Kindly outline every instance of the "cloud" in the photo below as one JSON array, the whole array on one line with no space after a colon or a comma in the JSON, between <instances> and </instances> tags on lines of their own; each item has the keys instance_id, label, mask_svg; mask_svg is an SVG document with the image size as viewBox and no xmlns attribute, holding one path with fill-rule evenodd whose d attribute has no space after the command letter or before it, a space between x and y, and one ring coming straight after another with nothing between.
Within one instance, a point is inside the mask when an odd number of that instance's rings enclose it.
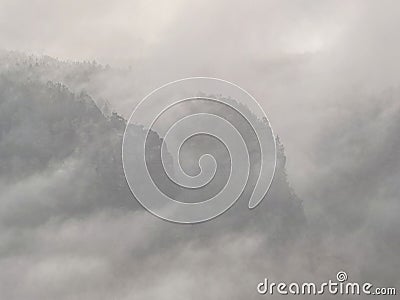
<instances>
[{"instance_id":1,"label":"cloud","mask_svg":"<svg viewBox=\"0 0 400 300\"><path fill-rule=\"evenodd\" d=\"M399 5L393 1L323 1L254 1L251 5L242 1L146 2L118 1L114 4L102 1L83 1L73 4L69 1L4 1L0 2L0 47L35 53L43 53L69 60L95 59L121 68L93 71L92 67L74 67L66 63L59 71L53 66L30 73L30 79L62 81L78 96L83 88L98 101L106 98L119 113L128 116L134 105L153 89L176 78L201 75L220 77L237 83L251 92L261 103L286 149L290 184L303 200L308 222L307 231L291 231L297 224L292 212L296 207L281 205L286 202L278 197L253 214L258 221L234 222L223 220L197 227L182 227L160 221L139 210L127 196L113 198L110 189L94 189L114 177L114 173L98 181L93 162L109 142L107 134L101 135L104 124L94 131L99 140L84 144L85 155L68 155L63 164L51 164L11 183L7 181L7 173L2 170L0 220L0 291L6 299L75 299L133 299L161 298L166 299L203 299L205 295L222 299L242 299L255 292L255 286L265 275L288 280L321 280L330 278L343 268L353 280L369 281L386 286L399 284L398 247L399 172L398 155L399 110L398 103ZM27 126L9 136L6 144L24 136L31 142L38 135ZM0 127L5 129L12 121L3 122L10 113L3 113ZM19 171L18 161L9 159L13 166ZM59 151L70 146L62 140ZM233 211L227 213L227 219L236 215ZM11 153L18 152L21 147L13 147ZM98 157L109 158L106 151ZM223 223L223 230L215 230ZM1 67L10 70L6 63Z\"/></svg>"}]
</instances>

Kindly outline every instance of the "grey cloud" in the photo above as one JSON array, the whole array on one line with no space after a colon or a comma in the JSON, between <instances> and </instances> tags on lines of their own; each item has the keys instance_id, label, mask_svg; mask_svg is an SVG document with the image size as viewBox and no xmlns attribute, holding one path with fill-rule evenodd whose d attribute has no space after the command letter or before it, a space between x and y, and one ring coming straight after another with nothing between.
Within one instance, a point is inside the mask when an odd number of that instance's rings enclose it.
<instances>
[{"instance_id":1,"label":"grey cloud","mask_svg":"<svg viewBox=\"0 0 400 300\"><path fill-rule=\"evenodd\" d=\"M253 287L266 275L281 280L320 280L332 278L340 268L348 271L350 278L399 287L398 250L399 167L398 49L399 5L394 1L354 1L350 2L324 1L256 1L251 4L239 1L154 3L120 1L116 3L87 1L74 4L64 1L0 1L2 47L35 53L43 53L69 60L93 59L121 67L117 69L65 63L43 59L48 66L29 71L27 67L10 67L7 63L15 64L15 58L1 60L1 69L14 79L63 82L78 96L84 89L100 105L106 100L121 114L127 117L135 103L161 84L182 77L202 75L219 77L233 81L250 91L261 103L285 146L289 183L302 198L308 225L306 230L293 230L305 220L296 220L298 206L290 204L294 194L283 197L278 183L272 198L259 210L253 211L255 225L248 214L244 223L229 221L236 212L228 211L226 218L194 228L181 228L166 224L133 208L133 201L116 201L102 188L98 192L107 194L90 201L85 191L92 189L95 176L88 166L103 143L95 144L86 156L73 156L62 166L57 164L39 171L32 160L32 177L1 183L1 254L0 289L6 299L45 298L124 299L179 299L213 297L241 300L254 292ZM80 195L89 206L83 209L80 201L64 206L48 192L51 186L64 195ZM27 141L34 132L25 128L9 136L9 141L16 141L28 132ZM68 148L68 144L61 142L57 154ZM11 123L3 121L1 128L6 128ZM72 162L82 165L71 170ZM286 187L283 172L280 184ZM25 200L26 193L37 197ZM10 158L6 162L18 169ZM223 223L223 231L214 230ZM3 168L2 178L8 178Z\"/></svg>"}]
</instances>

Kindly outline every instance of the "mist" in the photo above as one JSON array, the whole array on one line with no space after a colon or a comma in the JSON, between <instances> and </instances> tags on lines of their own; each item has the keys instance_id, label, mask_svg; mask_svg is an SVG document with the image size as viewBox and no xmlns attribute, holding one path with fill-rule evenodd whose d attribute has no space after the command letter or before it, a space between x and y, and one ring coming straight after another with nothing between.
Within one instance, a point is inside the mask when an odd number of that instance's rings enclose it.
<instances>
[{"instance_id":1,"label":"mist","mask_svg":"<svg viewBox=\"0 0 400 300\"><path fill-rule=\"evenodd\" d=\"M258 298L254 286L267 275L282 280L326 280L343 268L354 280L369 281L386 286L399 286L400 279L398 259L400 237L398 232L399 190L400 109L399 102L400 5L395 1L207 1L79 1L16 1L0 0L0 36L1 110L0 129L1 183L0 236L3 247L0 253L1 271L0 295L7 299L111 299L197 299L212 298L227 299ZM228 229L211 234L219 225L218 221L194 231L168 225L150 215L135 202L124 181L119 158L120 140L126 120L137 103L153 90L168 82L192 76L209 76L231 81L246 89L260 102L284 148L281 179L274 195L257 214L264 224L254 224L242 215L236 218L247 225L240 232L233 212L220 222ZM54 89L54 97L63 103L84 101L85 105L73 105L66 114L63 106L46 106ZM105 170L97 170L110 156L116 158ZM52 124L55 114L66 120L56 125ZM100 183L104 185L94 194L89 191ZM59 87L46 86L49 81L66 89L58 92ZM287 239L292 251L284 252ZM233 272L225 272L226 266L233 266ZM37 126L24 125L24 119ZM35 145L39 139L43 147Z\"/></svg>"}]
</instances>

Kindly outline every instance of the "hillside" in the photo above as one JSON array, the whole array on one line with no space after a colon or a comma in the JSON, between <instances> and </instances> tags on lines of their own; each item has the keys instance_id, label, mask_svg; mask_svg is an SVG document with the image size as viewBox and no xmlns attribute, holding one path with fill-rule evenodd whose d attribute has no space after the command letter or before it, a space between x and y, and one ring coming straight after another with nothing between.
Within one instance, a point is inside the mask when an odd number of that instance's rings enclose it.
<instances>
[{"instance_id":1,"label":"hillside","mask_svg":"<svg viewBox=\"0 0 400 300\"><path fill-rule=\"evenodd\" d=\"M286 159L282 145L278 142L278 165L275 178L270 191L261 205L252 211L247 209L247 202L240 199L234 207L217 219L195 226L183 226L162 221L145 211L133 197L123 174L121 155L121 143L126 121L115 113L103 114L92 97L86 92L75 93L66 84L55 79L46 81L34 75L42 68L48 69L47 76L62 66L73 71L68 75L88 73L88 77L105 69L100 66L87 69L89 64L71 64L49 59L53 63L43 66L31 66L37 69L29 74L31 57L24 63L5 65L3 56L0 78L0 257L3 261L32 259L38 263L21 265L21 270L27 274L42 264L54 261L61 246L64 253L80 259L95 254L109 269L108 273L121 264L127 252L131 258L127 263L132 269L149 267L160 251L177 256L175 263L193 263L199 259L216 260L222 270L226 270L228 261L235 260L239 269L252 262L253 256L271 263L267 255L274 253L283 257L291 254L291 246L304 232L306 224L301 201L290 187L285 170ZM126 270L126 274L114 275L139 284L138 274ZM62 284L75 282L76 267L72 267L68 277L59 279ZM217 247L218 251L205 252L214 258L205 258L200 252L206 251L203 245L207 240L207 248ZM157 148L162 141L154 132L153 147ZM195 249L190 259L184 257L187 247ZM87 235L94 236L97 241L90 245L85 242ZM17 271L1 284L5 284L19 276ZM261 274L255 271L247 275L254 280ZM161 275L169 268L161 265L157 274ZM259 242L247 244L241 239L254 239ZM146 134L142 127L137 126L137 134ZM101 275L98 283L109 280ZM57 242L52 241L48 236L57 236ZM79 294L81 287L76 287L75 294ZM80 280L85 281L86 275L81 275ZM28 284L24 276L21 284ZM142 235L148 236L148 240L143 240ZM231 274L226 272L227 280ZM59 268L67 267L64 263Z\"/></svg>"}]
</instances>

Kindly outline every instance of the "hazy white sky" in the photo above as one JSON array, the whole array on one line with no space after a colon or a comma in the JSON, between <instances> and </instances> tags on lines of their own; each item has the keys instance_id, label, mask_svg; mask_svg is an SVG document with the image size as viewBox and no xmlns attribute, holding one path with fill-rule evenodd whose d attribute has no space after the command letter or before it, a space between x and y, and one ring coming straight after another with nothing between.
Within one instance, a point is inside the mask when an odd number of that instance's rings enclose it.
<instances>
[{"instance_id":1,"label":"hazy white sky","mask_svg":"<svg viewBox=\"0 0 400 300\"><path fill-rule=\"evenodd\" d=\"M196 54L204 59L213 59L209 54L218 55L224 54L225 59L245 54L254 60L282 55L317 51L332 44L343 29L361 13L356 2L349 2L345 5L338 5L333 1L254 1L250 3L246 1L143 1L115 0L112 4L108 1L88 1L44 0L22 1L1 0L0 4L1 36L1 47L51 55L59 57L79 60L96 58L104 63L118 63L149 58L161 51L166 55L187 52L185 56L192 57Z\"/></svg>"}]
</instances>

